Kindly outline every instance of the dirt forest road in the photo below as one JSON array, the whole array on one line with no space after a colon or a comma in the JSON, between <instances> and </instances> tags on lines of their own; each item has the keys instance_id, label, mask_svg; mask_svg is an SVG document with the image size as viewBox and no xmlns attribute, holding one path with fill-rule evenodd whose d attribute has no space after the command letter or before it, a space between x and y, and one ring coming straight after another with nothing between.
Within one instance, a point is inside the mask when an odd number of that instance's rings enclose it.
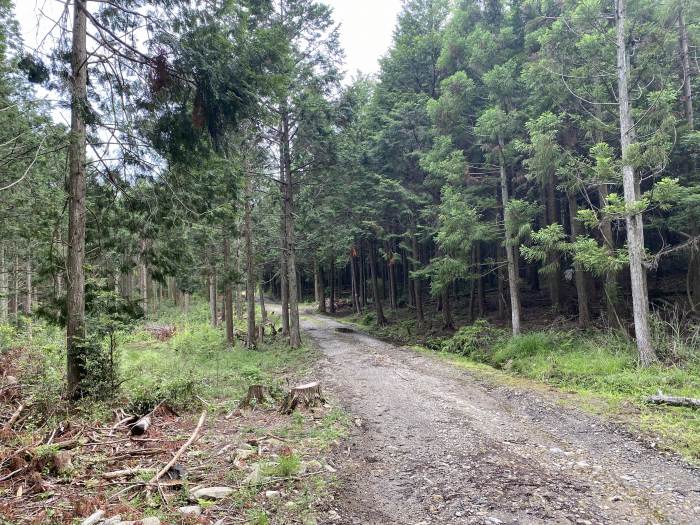
<instances>
[{"instance_id":1,"label":"dirt forest road","mask_svg":"<svg viewBox=\"0 0 700 525\"><path fill-rule=\"evenodd\" d=\"M439 360L359 334L338 332L343 325L326 317L306 316L303 327L324 352L320 373L325 387L360 423L337 458L343 485L332 504L327 523L400 525L455 524L700 524L700 473L674 458L649 448L623 431L579 411L562 407L546 394L491 384Z\"/></svg>"}]
</instances>

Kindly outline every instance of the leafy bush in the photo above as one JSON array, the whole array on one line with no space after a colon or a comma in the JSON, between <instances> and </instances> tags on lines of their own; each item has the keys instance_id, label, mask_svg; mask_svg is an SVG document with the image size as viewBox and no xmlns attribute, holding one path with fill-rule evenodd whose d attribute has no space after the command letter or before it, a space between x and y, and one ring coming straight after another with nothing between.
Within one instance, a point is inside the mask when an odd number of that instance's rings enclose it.
<instances>
[{"instance_id":1,"label":"leafy bush","mask_svg":"<svg viewBox=\"0 0 700 525\"><path fill-rule=\"evenodd\" d=\"M452 338L445 340L441 346L444 351L470 357L479 361L488 361L490 356L493 352L493 348L497 341L503 336L503 331L489 324L487 320L479 319L471 325L465 326L459 329Z\"/></svg>"},{"instance_id":2,"label":"leafy bush","mask_svg":"<svg viewBox=\"0 0 700 525\"><path fill-rule=\"evenodd\" d=\"M178 378L173 381L156 386L156 387L145 385L139 388L133 393L128 407L127 412L142 415L150 412L162 401L166 402L169 406L178 409L189 407L198 402L198 383L191 379Z\"/></svg>"},{"instance_id":3,"label":"leafy bush","mask_svg":"<svg viewBox=\"0 0 700 525\"><path fill-rule=\"evenodd\" d=\"M491 359L492 363L497 366L503 366L509 363L512 365L519 360L527 360L539 355L553 353L557 347L557 342L553 334L545 332L533 332L527 334L516 336L511 338L503 345L496 350Z\"/></svg>"},{"instance_id":4,"label":"leafy bush","mask_svg":"<svg viewBox=\"0 0 700 525\"><path fill-rule=\"evenodd\" d=\"M191 354L207 352L216 352L225 350L226 346L221 331L216 328L211 326L207 321L188 325L177 331L171 340L170 345L173 350L187 355Z\"/></svg>"}]
</instances>

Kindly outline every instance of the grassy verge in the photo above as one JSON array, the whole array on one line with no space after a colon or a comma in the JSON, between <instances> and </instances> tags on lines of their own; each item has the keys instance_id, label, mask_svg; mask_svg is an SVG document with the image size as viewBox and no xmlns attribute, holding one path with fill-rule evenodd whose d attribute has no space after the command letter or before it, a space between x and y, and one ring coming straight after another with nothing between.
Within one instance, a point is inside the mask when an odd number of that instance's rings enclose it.
<instances>
[{"instance_id":1,"label":"grassy verge","mask_svg":"<svg viewBox=\"0 0 700 525\"><path fill-rule=\"evenodd\" d=\"M657 323L654 335L657 349L663 357L663 362L648 368L639 368L634 345L617 333L591 330L586 332L570 329L532 331L512 338L506 330L494 326L483 320L461 328L450 338L421 333L413 320L405 318L382 328L376 325L372 315L350 317L346 320L376 336L414 346L421 351L436 354L459 366L470 369L497 381L506 381L510 378L523 378L551 386L576 395L573 402L581 408L614 418L636 429L655 434L661 446L677 452L694 463L700 463L700 411L686 408L648 405L644 399L660 390L665 394L700 398L700 349L692 344L693 338L682 339L667 333L661 323Z\"/></svg>"}]
</instances>

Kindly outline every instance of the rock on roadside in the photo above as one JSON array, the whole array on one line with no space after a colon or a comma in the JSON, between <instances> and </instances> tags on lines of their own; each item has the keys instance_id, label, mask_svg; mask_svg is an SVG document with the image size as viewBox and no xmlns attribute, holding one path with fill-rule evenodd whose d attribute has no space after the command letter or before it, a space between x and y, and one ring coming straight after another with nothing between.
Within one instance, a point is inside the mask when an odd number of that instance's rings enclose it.
<instances>
[{"instance_id":1,"label":"rock on roadside","mask_svg":"<svg viewBox=\"0 0 700 525\"><path fill-rule=\"evenodd\" d=\"M234 489L227 487L210 487L206 488L201 488L191 492L189 497L190 501L196 502L201 499L204 500L217 500L222 499L228 496L234 492Z\"/></svg>"}]
</instances>

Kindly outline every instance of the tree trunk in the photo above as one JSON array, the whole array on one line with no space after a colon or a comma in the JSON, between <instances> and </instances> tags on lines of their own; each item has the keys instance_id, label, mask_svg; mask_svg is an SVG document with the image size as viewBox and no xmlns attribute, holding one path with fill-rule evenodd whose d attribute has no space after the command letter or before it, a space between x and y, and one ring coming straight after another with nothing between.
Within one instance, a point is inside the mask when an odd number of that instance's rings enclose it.
<instances>
[{"instance_id":1,"label":"tree trunk","mask_svg":"<svg viewBox=\"0 0 700 525\"><path fill-rule=\"evenodd\" d=\"M651 337L648 322L648 299L646 278L644 264L644 234L642 213L633 209L638 206L639 196L639 184L633 166L627 161L634 138L634 130L629 99L628 82L629 68L625 29L626 17L626 0L616 0L617 67L618 71L618 96L620 119L621 144L623 163L622 171L625 202L627 210L634 210L626 213L627 234L635 332L640 362L645 367L658 360L651 345Z\"/></svg>"},{"instance_id":2,"label":"tree trunk","mask_svg":"<svg viewBox=\"0 0 700 525\"><path fill-rule=\"evenodd\" d=\"M360 303L362 308L367 307L366 280L365 268L364 259L364 249L360 246L358 263L358 269L360 292Z\"/></svg>"},{"instance_id":3,"label":"tree trunk","mask_svg":"<svg viewBox=\"0 0 700 525\"><path fill-rule=\"evenodd\" d=\"M229 348L235 346L233 320L233 289L230 281L231 277L230 259L231 255L230 245L227 232L224 232L223 241L223 257L225 281L224 285L225 305L224 311L226 340Z\"/></svg>"},{"instance_id":4,"label":"tree trunk","mask_svg":"<svg viewBox=\"0 0 700 525\"><path fill-rule=\"evenodd\" d=\"M406 298L409 307L413 307L415 303L414 298L414 292L412 282L409 275L410 273L410 264L407 250L402 248L403 275L403 281Z\"/></svg>"},{"instance_id":5,"label":"tree trunk","mask_svg":"<svg viewBox=\"0 0 700 525\"><path fill-rule=\"evenodd\" d=\"M85 283L84 264L85 260L86 190L85 170L86 160L86 137L85 114L88 107L87 92L86 6L85 0L74 0L72 35L71 70L71 128L69 148L69 175L68 186L69 208L68 231L66 319L67 361L67 386L69 396L74 399L81 397L83 393L81 387L85 371L81 350L85 337Z\"/></svg>"},{"instance_id":6,"label":"tree trunk","mask_svg":"<svg viewBox=\"0 0 700 525\"><path fill-rule=\"evenodd\" d=\"M336 266L334 258L331 259L330 270L330 312L335 314L337 310L336 305L337 304L336 297L336 277L337 279L336 270Z\"/></svg>"},{"instance_id":7,"label":"tree trunk","mask_svg":"<svg viewBox=\"0 0 700 525\"><path fill-rule=\"evenodd\" d=\"M12 313L14 322L17 323L18 322L19 308L19 289L20 285L19 268L19 256L16 252L15 256L15 260L13 276L13 281L14 287L13 292Z\"/></svg>"},{"instance_id":8,"label":"tree trunk","mask_svg":"<svg viewBox=\"0 0 700 525\"><path fill-rule=\"evenodd\" d=\"M141 299L144 317L148 317L148 273L146 259L146 241L142 239L140 242L140 283Z\"/></svg>"},{"instance_id":9,"label":"tree trunk","mask_svg":"<svg viewBox=\"0 0 700 525\"><path fill-rule=\"evenodd\" d=\"M354 245L351 249L350 259L351 267L351 280L352 294L353 306L355 311L358 315L362 313L362 307L360 301L358 286L358 275L356 256L356 251Z\"/></svg>"},{"instance_id":10,"label":"tree trunk","mask_svg":"<svg viewBox=\"0 0 700 525\"><path fill-rule=\"evenodd\" d=\"M442 304L443 324L443 328L445 329L454 330L454 320L453 320L449 286L446 286L442 294Z\"/></svg>"},{"instance_id":11,"label":"tree trunk","mask_svg":"<svg viewBox=\"0 0 700 525\"><path fill-rule=\"evenodd\" d=\"M588 290L586 279L586 275L582 267L579 263L574 263L575 283L577 293L578 311L578 323L579 327L584 328L590 325L590 316ZM576 200L576 196L571 192L567 192L568 205L569 209L571 236L571 241L575 242L580 233L579 223L576 218L578 211L578 206Z\"/></svg>"},{"instance_id":12,"label":"tree trunk","mask_svg":"<svg viewBox=\"0 0 700 525\"><path fill-rule=\"evenodd\" d=\"M321 313L326 313L325 288L323 277L323 269L319 267L317 259L314 259L314 275L315 293L315 297L318 307L318 311Z\"/></svg>"},{"instance_id":13,"label":"tree trunk","mask_svg":"<svg viewBox=\"0 0 700 525\"><path fill-rule=\"evenodd\" d=\"M301 346L301 339L298 304L297 275L295 252L293 181L293 176L291 162L289 124L287 112L282 111L282 122L281 159L284 175L284 206L286 238L287 273L289 308L289 339L291 348L297 348Z\"/></svg>"},{"instance_id":14,"label":"tree trunk","mask_svg":"<svg viewBox=\"0 0 700 525\"><path fill-rule=\"evenodd\" d=\"M267 314L266 305L265 307L264 288L263 284L262 279L259 285L259 298L261 314L261 322L263 326L266 324L268 319Z\"/></svg>"},{"instance_id":15,"label":"tree trunk","mask_svg":"<svg viewBox=\"0 0 700 525\"><path fill-rule=\"evenodd\" d=\"M516 268L516 263L514 249L510 244L512 237L511 231L510 233L508 204L509 200L508 191L508 183L505 163L505 159L503 153L504 144L503 139L499 136L499 150L501 191L502 205L504 214L505 240L505 248L507 260L508 276L511 306L511 319L513 335L519 335L520 331L520 316L519 281Z\"/></svg>"},{"instance_id":16,"label":"tree trunk","mask_svg":"<svg viewBox=\"0 0 700 525\"><path fill-rule=\"evenodd\" d=\"M214 328L218 326L217 297L217 279L215 271L212 269L211 273L209 277L209 298L210 308L211 324Z\"/></svg>"},{"instance_id":17,"label":"tree trunk","mask_svg":"<svg viewBox=\"0 0 700 525\"><path fill-rule=\"evenodd\" d=\"M287 253L287 239L286 216L283 205L282 215L280 224L281 224L280 274L280 292L281 310L282 332L283 336L289 337L289 295L288 276ZM282 194L283 202L286 198L283 196L286 192L283 185Z\"/></svg>"},{"instance_id":18,"label":"tree trunk","mask_svg":"<svg viewBox=\"0 0 700 525\"><path fill-rule=\"evenodd\" d=\"M8 311L9 313L8 304L9 297L8 290L8 273L6 263L5 244L0 241L0 323L8 323Z\"/></svg>"},{"instance_id":19,"label":"tree trunk","mask_svg":"<svg viewBox=\"0 0 700 525\"><path fill-rule=\"evenodd\" d=\"M368 248L370 272L373 294L377 319L377 323L380 327L386 325L386 319L383 312L382 299L379 293L379 288L377 274L377 272L375 245L374 241L368 242Z\"/></svg>"},{"instance_id":20,"label":"tree trunk","mask_svg":"<svg viewBox=\"0 0 700 525\"><path fill-rule=\"evenodd\" d=\"M424 325L424 316L422 296L421 286L421 282L419 278L412 278L413 285L416 316L418 325ZM420 255L416 236L415 232L411 232L412 253L413 263L413 271L417 270L420 263Z\"/></svg>"},{"instance_id":21,"label":"tree trunk","mask_svg":"<svg viewBox=\"0 0 700 525\"><path fill-rule=\"evenodd\" d=\"M28 253L26 262L25 301L25 315L31 315L32 311L32 295L33 291L32 282L32 270L31 247Z\"/></svg>"},{"instance_id":22,"label":"tree trunk","mask_svg":"<svg viewBox=\"0 0 700 525\"><path fill-rule=\"evenodd\" d=\"M545 192L547 205L546 206L545 213L548 226L558 222L558 210L556 194L556 172L550 172L547 177ZM547 277L551 305L553 310L556 312L560 311L560 290L561 274L558 268L554 271L549 273ZM548 256L547 264L555 265L560 254L552 254ZM516 266L518 260L516 256Z\"/></svg>"},{"instance_id":23,"label":"tree trunk","mask_svg":"<svg viewBox=\"0 0 700 525\"><path fill-rule=\"evenodd\" d=\"M686 118L689 130L694 130L694 119L693 102L691 78L691 71L689 55L689 46L687 29L685 19L684 8L680 7L678 22L681 56L683 87L683 94Z\"/></svg>"},{"instance_id":24,"label":"tree trunk","mask_svg":"<svg viewBox=\"0 0 700 525\"><path fill-rule=\"evenodd\" d=\"M390 309L395 312L397 308L397 295L396 268L394 253L393 240L392 243L386 243L387 253L389 254L388 267Z\"/></svg>"},{"instance_id":25,"label":"tree trunk","mask_svg":"<svg viewBox=\"0 0 700 525\"><path fill-rule=\"evenodd\" d=\"M475 270L477 273L476 285L477 289L477 310L479 318L482 318L485 312L485 299L481 263L481 245L480 241L475 241Z\"/></svg>"},{"instance_id":26,"label":"tree trunk","mask_svg":"<svg viewBox=\"0 0 700 525\"><path fill-rule=\"evenodd\" d=\"M246 176L244 219L245 250L246 260L246 292L247 314L247 333L246 344L248 348L254 348L256 344L256 327L255 306L256 274L253 248L252 215L252 181L250 176Z\"/></svg>"}]
</instances>

